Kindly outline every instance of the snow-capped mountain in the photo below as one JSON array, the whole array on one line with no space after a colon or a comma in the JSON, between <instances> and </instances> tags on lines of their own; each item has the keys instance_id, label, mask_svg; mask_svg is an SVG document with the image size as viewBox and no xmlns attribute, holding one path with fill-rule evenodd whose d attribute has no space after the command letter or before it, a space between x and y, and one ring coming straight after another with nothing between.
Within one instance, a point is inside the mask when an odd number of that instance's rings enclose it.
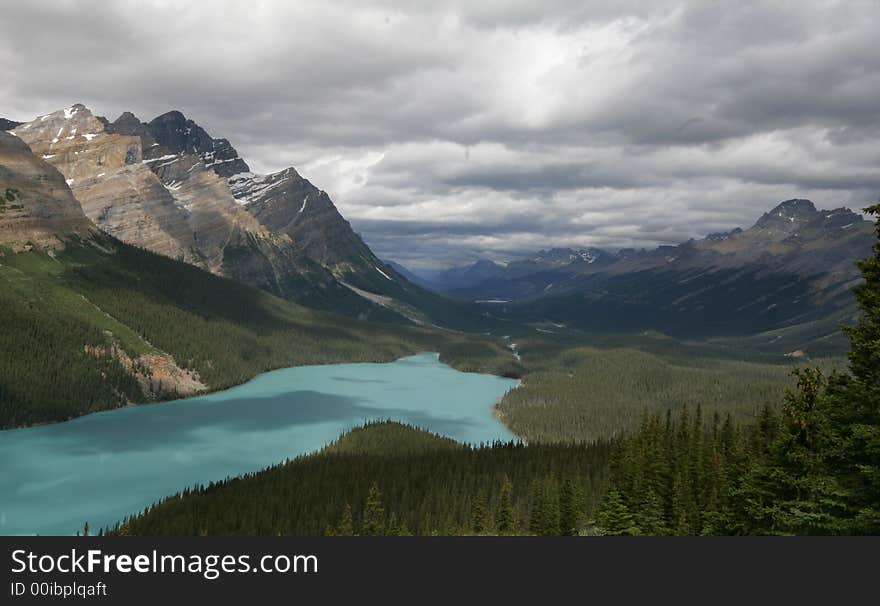
<instances>
[{"instance_id":1,"label":"snow-capped mountain","mask_svg":"<svg viewBox=\"0 0 880 606\"><path fill-rule=\"evenodd\" d=\"M752 227L714 234L674 246L662 246L652 250L624 250L616 251L557 249L545 250L520 261L512 262L488 279L447 293L463 301L505 300L510 319L532 320L552 319L594 330L624 331L649 327L684 333L764 330L837 314L843 319L854 312L851 288L860 280L855 260L870 256L874 224L849 209L818 210L808 199L784 201L758 219Z\"/></svg>"},{"instance_id":2,"label":"snow-capped mountain","mask_svg":"<svg viewBox=\"0 0 880 606\"><path fill-rule=\"evenodd\" d=\"M196 265L209 271L253 285L296 302L364 318L392 321L442 322L434 316L452 319L456 313L437 313L448 304L412 284L379 260L340 214L328 195L290 168L266 176L255 175L227 139L217 138L178 111L170 111L146 123L127 111L113 121L95 115L80 103L15 126L13 133L62 173L84 212L98 227L126 242ZM434 309L430 314L420 309L424 304Z\"/></svg>"}]
</instances>

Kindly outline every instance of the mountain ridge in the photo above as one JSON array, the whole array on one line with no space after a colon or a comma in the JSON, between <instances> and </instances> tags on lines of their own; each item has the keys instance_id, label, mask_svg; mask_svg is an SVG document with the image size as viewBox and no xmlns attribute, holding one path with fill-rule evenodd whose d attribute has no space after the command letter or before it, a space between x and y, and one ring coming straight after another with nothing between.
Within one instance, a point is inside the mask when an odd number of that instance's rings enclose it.
<instances>
[{"instance_id":1,"label":"mountain ridge","mask_svg":"<svg viewBox=\"0 0 880 606\"><path fill-rule=\"evenodd\" d=\"M870 255L874 224L846 207L820 211L809 200L793 199L781 202L757 219L750 228L711 234L702 239L646 250L549 249L522 260L512 261L485 281L463 288L443 291L451 297L473 303L498 317L519 322L559 322L588 331L623 332L657 329L679 336L721 336L738 332L756 333L788 327L805 322L825 322L828 334L837 330L838 319L849 323L856 317L851 288L860 282L860 273L853 262Z\"/></svg>"},{"instance_id":2,"label":"mountain ridge","mask_svg":"<svg viewBox=\"0 0 880 606\"><path fill-rule=\"evenodd\" d=\"M0 243L10 245L19 250L31 248L52 249L63 248L65 240L73 236L87 236L98 230L87 218L68 187L62 174L49 164L35 157L23 141L11 133L0 131L0 233Z\"/></svg>"},{"instance_id":3,"label":"mountain ridge","mask_svg":"<svg viewBox=\"0 0 880 606\"><path fill-rule=\"evenodd\" d=\"M258 287L295 302L364 319L410 323L456 323L457 316L469 316L470 311L445 308L453 305L409 282L377 258L338 211L329 196L290 168L265 176L255 175L227 139L216 138L176 109L145 123L127 111L113 121L95 115L80 103L15 126L15 133L64 174L87 216L99 227L124 241Z\"/></svg>"}]
</instances>

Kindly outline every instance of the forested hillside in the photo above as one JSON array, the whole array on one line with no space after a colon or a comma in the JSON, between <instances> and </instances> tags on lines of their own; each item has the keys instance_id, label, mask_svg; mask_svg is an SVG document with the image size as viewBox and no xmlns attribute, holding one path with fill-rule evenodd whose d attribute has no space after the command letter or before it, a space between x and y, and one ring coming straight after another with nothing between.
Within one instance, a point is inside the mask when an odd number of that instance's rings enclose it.
<instances>
[{"instance_id":1,"label":"forested hillside","mask_svg":"<svg viewBox=\"0 0 880 606\"><path fill-rule=\"evenodd\" d=\"M692 352L687 355L648 352L632 347L601 348L583 345L566 345L544 340L526 340L521 345L522 364L525 371L521 387L508 393L497 407L504 421L517 434L530 442L591 441L636 428L645 411L660 412L673 408L702 405L706 414L732 415L737 420L752 420L763 406L780 400L786 387L793 384L790 375L791 362L760 363L701 356Z\"/></svg>"},{"instance_id":2,"label":"forested hillside","mask_svg":"<svg viewBox=\"0 0 880 606\"><path fill-rule=\"evenodd\" d=\"M153 253L124 244L107 235L83 239L71 239L63 250L49 252L0 250L0 300L4 316L4 329L0 334L0 427L5 428L40 422L62 420L88 412L229 387L265 371L284 366L345 362L382 362L426 350L460 352L444 359L472 370L516 374L511 354L492 340L445 331L362 322L300 307L260 291ZM463 343L471 343L470 354L461 355Z\"/></svg>"},{"instance_id":3,"label":"forested hillside","mask_svg":"<svg viewBox=\"0 0 880 606\"><path fill-rule=\"evenodd\" d=\"M168 499L111 531L120 534L155 535L231 535L416 534L420 535L501 534L574 534L587 522L602 490L610 447L605 441L589 445L529 445L506 443L469 447L398 423L378 423L352 431L322 452L302 457L255 474L188 491Z\"/></svg>"},{"instance_id":4,"label":"forested hillside","mask_svg":"<svg viewBox=\"0 0 880 606\"><path fill-rule=\"evenodd\" d=\"M816 368L806 367L796 371L797 389L788 393L779 413L767 406L757 423L737 429L728 422L719 430L717 420L707 434L698 418L691 423L684 412L677 423L654 416L646 418L638 432L626 439L613 457L611 486L599 517L601 525L611 534L880 534L880 226L875 226L878 238L873 248L874 256L858 264L866 281L854 289L861 314L857 325L846 330L850 338L849 373L832 372L827 378ZM867 210L880 216L880 204Z\"/></svg>"},{"instance_id":5,"label":"forested hillside","mask_svg":"<svg viewBox=\"0 0 880 606\"><path fill-rule=\"evenodd\" d=\"M854 290L861 313L857 326L847 329L851 342L848 372L832 371L828 377L812 366L795 369L796 387L778 401L765 404L753 422L739 422L715 410L707 420L703 406L681 407L669 398L662 413L644 411L637 430L620 438L578 445L570 443L495 444L473 448L388 422L355 430L324 451L252 475L185 492L168 499L112 530L118 534L608 534L612 535L715 534L880 534L880 225L873 257L858 264L866 281ZM880 215L880 204L868 210Z\"/></svg>"}]
</instances>

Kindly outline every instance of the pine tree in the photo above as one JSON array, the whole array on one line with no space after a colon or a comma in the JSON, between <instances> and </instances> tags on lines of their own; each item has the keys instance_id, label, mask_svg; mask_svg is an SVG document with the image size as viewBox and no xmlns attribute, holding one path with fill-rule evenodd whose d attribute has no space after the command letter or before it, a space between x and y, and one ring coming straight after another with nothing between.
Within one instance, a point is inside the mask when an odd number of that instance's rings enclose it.
<instances>
[{"instance_id":1,"label":"pine tree","mask_svg":"<svg viewBox=\"0 0 880 606\"><path fill-rule=\"evenodd\" d=\"M389 519L387 527L385 534L388 536L401 536L401 528L398 522L396 514L392 513Z\"/></svg>"},{"instance_id":2,"label":"pine tree","mask_svg":"<svg viewBox=\"0 0 880 606\"><path fill-rule=\"evenodd\" d=\"M672 503L672 520L675 534L680 536L692 534L692 528L693 522L692 513L694 509L693 502L693 495L688 475L680 468L675 473L673 480Z\"/></svg>"},{"instance_id":3,"label":"pine tree","mask_svg":"<svg viewBox=\"0 0 880 606\"><path fill-rule=\"evenodd\" d=\"M473 501L471 517L471 525L472 529L475 534L480 534L489 530L487 521L488 511L487 502L485 492L480 491Z\"/></svg>"},{"instance_id":4,"label":"pine tree","mask_svg":"<svg viewBox=\"0 0 880 606\"><path fill-rule=\"evenodd\" d=\"M573 536L578 534L581 521L582 500L577 486L571 478L566 478L561 484L559 496L559 510L560 514L559 531L562 536Z\"/></svg>"},{"instance_id":5,"label":"pine tree","mask_svg":"<svg viewBox=\"0 0 880 606\"><path fill-rule=\"evenodd\" d=\"M611 488L604 497L597 521L604 534L614 536L634 536L640 534L640 530L636 524L632 514L624 502L619 492L615 489Z\"/></svg>"},{"instance_id":6,"label":"pine tree","mask_svg":"<svg viewBox=\"0 0 880 606\"><path fill-rule=\"evenodd\" d=\"M745 534L835 534L840 531L838 511L842 505L843 492L827 464L830 426L824 403L825 379L818 369L807 368L794 370L797 381L797 390L786 393L781 423L772 422L771 426L776 435L766 447L764 437L755 445L768 454L753 453L753 460L734 495L741 513L736 516L739 532ZM759 423L757 430L767 435L767 423Z\"/></svg>"},{"instance_id":7,"label":"pine tree","mask_svg":"<svg viewBox=\"0 0 880 606\"><path fill-rule=\"evenodd\" d=\"M529 515L529 530L533 535L540 536L544 534L545 526L545 501L544 486L537 481L533 482L530 490L532 503Z\"/></svg>"},{"instance_id":8,"label":"pine tree","mask_svg":"<svg viewBox=\"0 0 880 606\"><path fill-rule=\"evenodd\" d=\"M399 532L399 536L411 536L412 534L405 520L403 520L400 525Z\"/></svg>"},{"instance_id":9,"label":"pine tree","mask_svg":"<svg viewBox=\"0 0 880 606\"><path fill-rule=\"evenodd\" d=\"M365 503L361 526L361 534L368 536L384 535L385 531L385 512L380 491L377 483L374 482L371 486Z\"/></svg>"},{"instance_id":10,"label":"pine tree","mask_svg":"<svg viewBox=\"0 0 880 606\"><path fill-rule=\"evenodd\" d=\"M641 533L652 536L668 535L669 530L665 520L663 504L660 498L654 491L649 489L646 493L643 500L634 517L634 523L639 528Z\"/></svg>"},{"instance_id":11,"label":"pine tree","mask_svg":"<svg viewBox=\"0 0 880 606\"><path fill-rule=\"evenodd\" d=\"M542 501L544 505L543 527L541 531L542 536L556 536L560 534L560 510L558 496L554 479L552 475L545 483L543 497Z\"/></svg>"},{"instance_id":12,"label":"pine tree","mask_svg":"<svg viewBox=\"0 0 880 606\"><path fill-rule=\"evenodd\" d=\"M351 504L346 503L343 509L339 523L337 528L335 534L339 536L352 536L355 534L354 527L352 509Z\"/></svg>"},{"instance_id":13,"label":"pine tree","mask_svg":"<svg viewBox=\"0 0 880 606\"><path fill-rule=\"evenodd\" d=\"M513 508L512 497L513 486L509 477L505 474L502 481L502 486L498 504L495 516L495 522L496 530L501 534L512 534L515 530L514 525L515 521Z\"/></svg>"},{"instance_id":14,"label":"pine tree","mask_svg":"<svg viewBox=\"0 0 880 606\"><path fill-rule=\"evenodd\" d=\"M836 455L833 462L836 472L842 475L848 493L847 498L846 531L855 534L880 534L880 202L864 210L878 219L874 229L877 239L872 248L874 255L857 263L865 281L853 289L861 314L855 327L845 327L851 342L849 362L851 378L834 377L830 389L830 414L836 429L835 439Z\"/></svg>"}]
</instances>

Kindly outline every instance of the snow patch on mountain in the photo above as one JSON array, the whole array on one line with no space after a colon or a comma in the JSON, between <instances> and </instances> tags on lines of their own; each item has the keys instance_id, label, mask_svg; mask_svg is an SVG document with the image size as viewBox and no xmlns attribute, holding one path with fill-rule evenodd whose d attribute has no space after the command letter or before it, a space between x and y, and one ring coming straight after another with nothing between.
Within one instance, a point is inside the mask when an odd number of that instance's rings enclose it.
<instances>
[{"instance_id":1,"label":"snow patch on mountain","mask_svg":"<svg viewBox=\"0 0 880 606\"><path fill-rule=\"evenodd\" d=\"M278 178L279 173L268 175L260 175L250 172L235 174L228 178L227 182L237 203L241 205L246 205L262 198L266 193L284 183L286 181L282 178ZM305 208L305 201L300 211L301 213Z\"/></svg>"},{"instance_id":2,"label":"snow patch on mountain","mask_svg":"<svg viewBox=\"0 0 880 606\"><path fill-rule=\"evenodd\" d=\"M394 280L383 271L376 266L373 267L383 276L390 281L392 281Z\"/></svg>"}]
</instances>

